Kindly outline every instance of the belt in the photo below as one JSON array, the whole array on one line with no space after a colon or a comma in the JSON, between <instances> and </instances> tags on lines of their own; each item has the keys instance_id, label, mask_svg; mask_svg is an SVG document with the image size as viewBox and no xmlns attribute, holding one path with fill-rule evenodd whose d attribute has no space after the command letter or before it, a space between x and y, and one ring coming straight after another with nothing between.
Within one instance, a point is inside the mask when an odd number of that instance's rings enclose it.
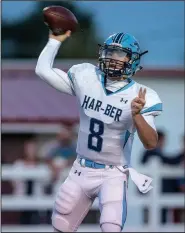
<instances>
[{"instance_id":1,"label":"belt","mask_svg":"<svg viewBox=\"0 0 185 233\"><path fill-rule=\"evenodd\" d=\"M111 168L115 167L112 165L108 165L97 163L93 161L86 159L82 158L81 157L78 161L82 167L86 167L98 169Z\"/></svg>"},{"instance_id":2,"label":"belt","mask_svg":"<svg viewBox=\"0 0 185 233\"><path fill-rule=\"evenodd\" d=\"M108 165L97 163L93 161L87 159L81 158L80 157L77 161L79 162L82 167L86 167L98 169L109 168L113 168L115 167L122 172L129 171L129 173L131 177L132 180L138 188L140 192L145 193L146 193L153 188L151 185L151 183L153 179L150 177L143 174L139 173L134 169L133 168L126 165L124 166L120 166Z\"/></svg>"}]
</instances>

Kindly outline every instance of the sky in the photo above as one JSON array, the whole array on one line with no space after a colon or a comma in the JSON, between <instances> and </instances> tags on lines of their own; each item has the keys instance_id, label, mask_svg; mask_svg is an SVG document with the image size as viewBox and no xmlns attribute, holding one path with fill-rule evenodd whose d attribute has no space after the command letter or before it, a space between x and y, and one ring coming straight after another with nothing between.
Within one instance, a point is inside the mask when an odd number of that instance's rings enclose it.
<instances>
[{"instance_id":1,"label":"sky","mask_svg":"<svg viewBox=\"0 0 185 233\"><path fill-rule=\"evenodd\" d=\"M130 1L75 1L75 4L83 10L93 13L98 33L105 39L111 34L118 32L128 32L134 35L140 41L141 48L149 50L149 52L144 59L144 64L152 66L183 66L184 64L184 2L180 1ZM34 1L7 1L2 3L2 17L11 21L14 20L18 20L33 11L36 4Z\"/></svg>"}]
</instances>

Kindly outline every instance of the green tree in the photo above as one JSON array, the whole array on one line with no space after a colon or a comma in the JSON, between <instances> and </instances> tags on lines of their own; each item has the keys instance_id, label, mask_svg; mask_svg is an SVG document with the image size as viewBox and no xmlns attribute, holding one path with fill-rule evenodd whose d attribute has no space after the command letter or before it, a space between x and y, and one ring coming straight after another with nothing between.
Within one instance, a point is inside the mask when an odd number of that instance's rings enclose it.
<instances>
[{"instance_id":1,"label":"green tree","mask_svg":"<svg viewBox=\"0 0 185 233\"><path fill-rule=\"evenodd\" d=\"M48 39L48 29L45 25L43 21L43 16L42 12L43 8L52 5L59 5L63 6L67 8L73 12L77 18L79 23L82 30L77 32L68 40L64 44L61 49L59 53L59 58L93 58L97 57L98 47L98 43L100 43L100 39L97 34L95 26L93 20L93 15L89 13L83 12L77 7L76 8L75 2L67 2L63 1L59 2L52 1L45 2L37 2L35 9L28 17L22 19L21 21L9 24L6 21L2 22L2 58L34 58L38 57L41 51L45 45ZM13 54L6 54L5 52L7 48L5 41L9 41L13 42L14 48Z\"/></svg>"}]
</instances>

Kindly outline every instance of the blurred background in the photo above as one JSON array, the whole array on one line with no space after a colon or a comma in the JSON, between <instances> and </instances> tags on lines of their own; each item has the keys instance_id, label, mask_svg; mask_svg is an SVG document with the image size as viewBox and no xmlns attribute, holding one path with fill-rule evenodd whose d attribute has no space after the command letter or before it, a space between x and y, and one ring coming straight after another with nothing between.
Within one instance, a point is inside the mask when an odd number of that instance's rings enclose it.
<instances>
[{"instance_id":1,"label":"blurred background","mask_svg":"<svg viewBox=\"0 0 185 233\"><path fill-rule=\"evenodd\" d=\"M2 232L51 232L51 213L56 191L65 178L76 156L76 144L78 129L78 111L75 98L58 92L39 79L34 72L38 56L48 40L48 28L43 24L42 9L47 6L54 5L60 5L68 8L75 14L83 31L75 34L62 46L54 66L66 71L73 65L83 62L97 64L98 52L98 43L102 43L111 34L122 31L131 33L138 39L143 50L148 49L149 53L143 58L142 62L144 69L135 76L135 80L154 89L163 101L164 111L156 120L159 136L159 141L156 149L149 151L145 151L136 135L132 156L132 163L137 170L153 177L153 182L154 189L146 195L141 195L131 181L129 185L128 214L124 231L138 231L155 232L164 231L183 232L185 215L184 204L185 181L184 176L185 157L184 148L185 143L184 124L184 64L185 60L184 40L184 1L174 1L136 1L106 1L46 1L1 1L2 17L2 107L2 133L1 137L2 185ZM98 204L96 200L94 205L78 230L82 232L100 231Z\"/></svg>"}]
</instances>

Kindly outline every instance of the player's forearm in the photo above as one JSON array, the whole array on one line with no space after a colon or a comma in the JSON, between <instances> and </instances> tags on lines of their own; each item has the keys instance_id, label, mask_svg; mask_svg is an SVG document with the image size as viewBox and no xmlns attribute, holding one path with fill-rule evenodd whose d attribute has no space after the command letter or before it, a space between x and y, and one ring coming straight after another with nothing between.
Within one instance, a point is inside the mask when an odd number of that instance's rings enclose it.
<instances>
[{"instance_id":1,"label":"player's forearm","mask_svg":"<svg viewBox=\"0 0 185 233\"><path fill-rule=\"evenodd\" d=\"M155 148L157 144L158 138L157 132L147 123L141 114L136 114L138 115L133 116L133 120L138 133L138 135L145 148L149 150Z\"/></svg>"},{"instance_id":2,"label":"player's forearm","mask_svg":"<svg viewBox=\"0 0 185 233\"><path fill-rule=\"evenodd\" d=\"M36 68L35 70L38 75L45 76L46 72L51 70L53 66L54 60L59 49L61 44L62 43L54 39L50 38L47 44L43 50L42 51L38 59L37 63Z\"/></svg>"}]
</instances>

